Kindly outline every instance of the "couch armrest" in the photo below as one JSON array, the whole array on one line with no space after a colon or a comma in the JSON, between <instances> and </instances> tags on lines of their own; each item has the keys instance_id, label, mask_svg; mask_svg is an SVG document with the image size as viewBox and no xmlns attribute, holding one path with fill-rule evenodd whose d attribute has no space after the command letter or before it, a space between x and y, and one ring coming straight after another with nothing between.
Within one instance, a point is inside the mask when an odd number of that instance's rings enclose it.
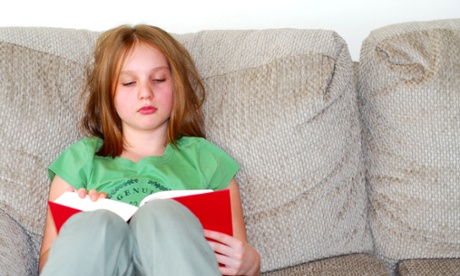
<instances>
[{"instance_id":1,"label":"couch armrest","mask_svg":"<svg viewBox=\"0 0 460 276\"><path fill-rule=\"evenodd\" d=\"M30 237L18 223L3 210L0 209L0 268L5 275L38 275L38 261L36 251L38 250L34 250L34 245Z\"/></svg>"}]
</instances>

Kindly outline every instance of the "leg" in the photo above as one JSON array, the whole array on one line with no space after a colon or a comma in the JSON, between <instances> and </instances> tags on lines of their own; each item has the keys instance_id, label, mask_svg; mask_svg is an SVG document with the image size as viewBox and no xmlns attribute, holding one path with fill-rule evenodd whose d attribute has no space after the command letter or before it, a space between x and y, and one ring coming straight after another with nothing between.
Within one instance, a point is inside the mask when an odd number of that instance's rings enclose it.
<instances>
[{"instance_id":1,"label":"leg","mask_svg":"<svg viewBox=\"0 0 460 276\"><path fill-rule=\"evenodd\" d=\"M57 238L52 245L49 258L40 276L49 275L131 275L133 270L132 259L132 239L128 224L117 215L109 211L100 210L92 212L83 212L73 216L64 224Z\"/></svg>"},{"instance_id":2,"label":"leg","mask_svg":"<svg viewBox=\"0 0 460 276\"><path fill-rule=\"evenodd\" d=\"M134 264L140 275L221 275L218 268L218 264L213 251L207 242L204 237L202 226L196 217L185 207L173 200L155 200L141 207L131 220L130 225L135 242L133 253Z\"/></svg>"}]
</instances>

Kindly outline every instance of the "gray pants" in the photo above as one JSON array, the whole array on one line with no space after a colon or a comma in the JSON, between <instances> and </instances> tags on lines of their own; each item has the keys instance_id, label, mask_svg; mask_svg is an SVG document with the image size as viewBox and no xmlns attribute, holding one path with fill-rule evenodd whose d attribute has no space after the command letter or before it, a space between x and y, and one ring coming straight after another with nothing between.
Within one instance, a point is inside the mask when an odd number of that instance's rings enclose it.
<instances>
[{"instance_id":1,"label":"gray pants","mask_svg":"<svg viewBox=\"0 0 460 276\"><path fill-rule=\"evenodd\" d=\"M204 237L202 226L194 215L186 208L173 200L154 200L139 209L128 224L117 215L109 211L82 212L70 218L61 229L60 233L52 246L47 263L40 275L168 275L220 275L217 262L214 253Z\"/></svg>"}]
</instances>

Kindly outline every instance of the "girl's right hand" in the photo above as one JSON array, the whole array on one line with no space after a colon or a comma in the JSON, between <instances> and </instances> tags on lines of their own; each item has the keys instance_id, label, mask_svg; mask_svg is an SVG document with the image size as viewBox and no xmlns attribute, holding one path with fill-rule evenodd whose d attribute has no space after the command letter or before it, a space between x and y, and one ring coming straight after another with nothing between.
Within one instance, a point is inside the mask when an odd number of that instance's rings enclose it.
<instances>
[{"instance_id":1,"label":"girl's right hand","mask_svg":"<svg viewBox=\"0 0 460 276\"><path fill-rule=\"evenodd\" d=\"M67 188L67 191L74 192L77 192L80 198L85 198L87 194L92 202L96 201L100 198L107 198L107 194L104 192L98 193L98 191L93 189L88 191L84 188L81 188L76 191L75 190L74 188L70 186L70 187Z\"/></svg>"}]
</instances>

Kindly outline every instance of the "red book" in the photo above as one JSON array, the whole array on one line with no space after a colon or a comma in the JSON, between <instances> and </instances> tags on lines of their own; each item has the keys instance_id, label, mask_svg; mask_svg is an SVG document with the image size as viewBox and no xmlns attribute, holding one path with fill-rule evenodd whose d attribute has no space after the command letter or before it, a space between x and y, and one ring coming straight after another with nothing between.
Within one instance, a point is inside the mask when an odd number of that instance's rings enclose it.
<instances>
[{"instance_id":1,"label":"red book","mask_svg":"<svg viewBox=\"0 0 460 276\"><path fill-rule=\"evenodd\" d=\"M231 208L230 193L228 189L216 191L206 190L165 191L153 194L147 197L141 202L140 206L151 200L162 198L172 198L187 207L200 221L204 229L221 232L229 235L233 235ZM139 208L129 204L109 199L100 199L95 202L90 201L88 197L82 199L78 197L77 193L70 192L66 192L54 201L49 201L48 203L58 232L67 219L78 212L104 209L112 211L118 214L127 222Z\"/></svg>"}]
</instances>

